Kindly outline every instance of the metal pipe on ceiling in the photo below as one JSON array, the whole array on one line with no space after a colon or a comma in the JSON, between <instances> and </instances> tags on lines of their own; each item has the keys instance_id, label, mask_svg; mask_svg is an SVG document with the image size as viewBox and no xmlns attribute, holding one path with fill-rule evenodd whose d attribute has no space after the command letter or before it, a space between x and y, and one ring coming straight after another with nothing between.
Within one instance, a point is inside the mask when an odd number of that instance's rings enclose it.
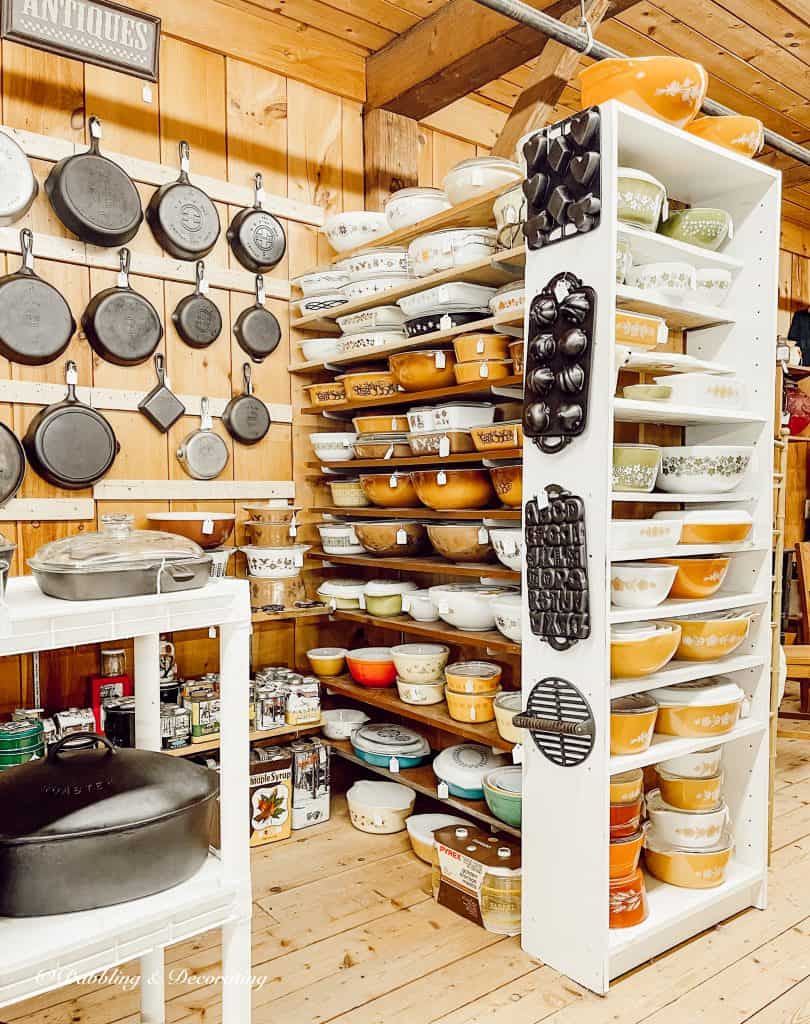
<instances>
[{"instance_id":1,"label":"metal pipe on ceiling","mask_svg":"<svg viewBox=\"0 0 810 1024\"><path fill-rule=\"evenodd\" d=\"M529 5L521 0L476 0L479 4L525 25L581 53L585 53L597 60L613 58L626 58L625 54L595 40L588 31L570 26ZM766 145L810 167L810 150L765 127L764 134ZM702 106L703 112L712 116L736 114L737 112L706 97Z\"/></svg>"}]
</instances>

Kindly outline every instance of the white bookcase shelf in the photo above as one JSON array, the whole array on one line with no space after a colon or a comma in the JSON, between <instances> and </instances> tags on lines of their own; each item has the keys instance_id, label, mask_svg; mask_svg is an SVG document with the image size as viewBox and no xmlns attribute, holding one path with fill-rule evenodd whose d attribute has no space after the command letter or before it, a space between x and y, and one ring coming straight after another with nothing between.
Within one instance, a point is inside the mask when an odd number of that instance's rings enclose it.
<instances>
[{"instance_id":1,"label":"white bookcase shelf","mask_svg":"<svg viewBox=\"0 0 810 1024\"><path fill-rule=\"evenodd\" d=\"M546 504L545 487L554 484L582 498L585 508L588 557L590 636L564 652L555 650L527 629L524 635L522 684L525 703L536 683L551 676L576 685L590 706L595 726L594 746L585 762L565 768L548 761L531 740L524 745L523 835L523 945L528 953L598 993L607 992L610 980L746 907L766 905L768 764L771 638L770 634L773 376L780 218L780 174L614 102L601 108L601 222L595 230L526 254L526 309L555 274L569 270L597 292L588 428L557 454L543 454L528 439L524 447L524 499ZM609 851L609 779L612 774L719 744L723 745L724 793L733 825L735 849L726 880L719 888L694 891L666 885L646 875L650 915L635 928L611 931L608 925ZM628 424L681 426L684 444L746 444L754 447L752 462L738 490L722 494L614 493L610 474L615 424L622 442L631 439ZM610 699L717 674L732 674L748 696L747 715L725 736L690 739L657 735L649 751L625 757L610 756ZM614 398L614 324L617 307L662 315L672 331L684 331L684 354L656 352L633 355L629 369L643 373L703 371L736 374L746 384L746 407L737 413ZM611 625L735 609L753 611L748 639L731 657L704 663L672 662L655 675L639 679L610 679ZM618 166L639 167L665 183L671 198L691 205L725 208L734 219L735 233L717 254L618 224L615 198ZM743 544L668 547L639 553L610 549L610 517L634 514L629 504L667 508L714 507L747 509L755 522L750 540ZM722 553L732 558L722 591L702 601L669 600L654 609L621 609L610 606L610 565L612 561ZM730 294L724 307L709 307L693 298L680 302L615 283L615 252L619 237L629 240L635 264L676 259L700 267L726 268L733 275Z\"/></svg>"}]
</instances>

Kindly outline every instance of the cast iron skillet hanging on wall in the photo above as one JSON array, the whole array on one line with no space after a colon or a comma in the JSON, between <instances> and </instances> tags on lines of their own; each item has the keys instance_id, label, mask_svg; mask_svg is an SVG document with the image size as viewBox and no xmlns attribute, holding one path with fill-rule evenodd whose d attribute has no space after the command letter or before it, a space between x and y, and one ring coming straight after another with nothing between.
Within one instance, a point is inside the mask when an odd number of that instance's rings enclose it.
<instances>
[{"instance_id":1,"label":"cast iron skillet hanging on wall","mask_svg":"<svg viewBox=\"0 0 810 1024\"><path fill-rule=\"evenodd\" d=\"M244 362L243 367L244 390L242 394L232 397L222 414L222 420L230 435L239 442L246 445L256 444L266 436L271 424L270 414L264 402L253 394L251 365Z\"/></svg>"},{"instance_id":2,"label":"cast iron skillet hanging on wall","mask_svg":"<svg viewBox=\"0 0 810 1024\"><path fill-rule=\"evenodd\" d=\"M24 450L19 440L9 427L0 422L0 508L4 507L18 492L24 479L26 468L26 459Z\"/></svg>"},{"instance_id":3,"label":"cast iron skillet hanging on wall","mask_svg":"<svg viewBox=\"0 0 810 1024\"><path fill-rule=\"evenodd\" d=\"M254 304L241 312L234 325L234 334L240 347L249 355L254 362L260 362L274 351L280 342L281 332L280 324L274 314L264 307L265 298L263 276L257 274L255 284L256 300Z\"/></svg>"},{"instance_id":4,"label":"cast iron skillet hanging on wall","mask_svg":"<svg viewBox=\"0 0 810 1024\"><path fill-rule=\"evenodd\" d=\"M122 246L134 237L143 219L140 196L133 182L122 168L111 160L100 154L101 122L95 117L90 117L88 124L91 142L89 150L63 159L54 166L45 182L45 191L58 218L71 232L83 241L95 245L110 248Z\"/></svg>"},{"instance_id":5,"label":"cast iron skillet hanging on wall","mask_svg":"<svg viewBox=\"0 0 810 1024\"><path fill-rule=\"evenodd\" d=\"M205 192L190 183L188 174L190 158L189 142L181 141L179 147L181 172L177 180L162 186L154 193L146 210L146 218L158 243L170 255L177 259L188 261L196 260L205 256L213 249L220 234L219 216L215 206Z\"/></svg>"},{"instance_id":6,"label":"cast iron skillet hanging on wall","mask_svg":"<svg viewBox=\"0 0 810 1024\"><path fill-rule=\"evenodd\" d=\"M158 312L147 298L132 289L129 283L130 251L123 247L120 251L120 268L117 286L103 290L91 299L82 317L82 326L88 341L95 352L106 361L123 366L137 365L148 359L155 351L163 335L163 331Z\"/></svg>"},{"instance_id":7,"label":"cast iron skillet hanging on wall","mask_svg":"<svg viewBox=\"0 0 810 1024\"><path fill-rule=\"evenodd\" d=\"M57 289L37 275L33 269L33 233L26 227L20 233L22 264L17 271L0 279L0 354L11 361L31 365L43 365L58 357L68 346L77 326L66 301Z\"/></svg>"},{"instance_id":8,"label":"cast iron skillet hanging on wall","mask_svg":"<svg viewBox=\"0 0 810 1024\"><path fill-rule=\"evenodd\" d=\"M204 262L200 260L196 266L196 286L195 291L183 297L178 303L172 315L172 320L181 339L191 347L200 349L208 346L214 342L220 334L223 326L221 314L216 304L204 293L208 290L205 283Z\"/></svg>"},{"instance_id":9,"label":"cast iron skillet hanging on wall","mask_svg":"<svg viewBox=\"0 0 810 1024\"><path fill-rule=\"evenodd\" d=\"M84 404L76 397L77 369L73 360L66 363L67 396L63 401L40 410L32 420L23 439L23 445L31 465L38 474L54 486L65 489L74 490L90 487L103 477L111 467L120 448L111 425L98 411Z\"/></svg>"},{"instance_id":10,"label":"cast iron skillet hanging on wall","mask_svg":"<svg viewBox=\"0 0 810 1024\"><path fill-rule=\"evenodd\" d=\"M262 208L263 194L263 180L260 172L254 175L254 207L241 210L234 218L227 232L227 238L233 252L240 264L254 273L260 273L272 270L282 259L286 250L286 236L281 223L271 214Z\"/></svg>"}]
</instances>

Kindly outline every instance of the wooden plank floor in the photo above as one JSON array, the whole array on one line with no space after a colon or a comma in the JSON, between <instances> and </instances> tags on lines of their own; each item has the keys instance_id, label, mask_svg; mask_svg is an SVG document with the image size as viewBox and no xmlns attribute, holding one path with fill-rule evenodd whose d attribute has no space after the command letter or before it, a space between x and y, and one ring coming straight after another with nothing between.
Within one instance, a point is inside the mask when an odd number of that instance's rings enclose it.
<instances>
[{"instance_id":1,"label":"wooden plank floor","mask_svg":"<svg viewBox=\"0 0 810 1024\"><path fill-rule=\"evenodd\" d=\"M690 1024L704 1020L713 1024L807 1024L810 1020L810 867L810 742L803 739L779 739L775 803L774 849L768 910L745 912L615 982L605 1001L523 954L517 940L495 937L433 904L428 868L411 854L405 834L376 838L356 832L348 821L343 797L336 798L331 822L254 853L254 973L260 980L254 995L254 1024L544 1024ZM18 1024L139 1024L137 989L90 982L70 987L0 1011L1 1021ZM221 1020L217 986L207 980L219 972L219 934L213 931L167 951L170 1024L218 1024ZM121 969L129 979L137 976L136 962Z\"/></svg>"}]
</instances>

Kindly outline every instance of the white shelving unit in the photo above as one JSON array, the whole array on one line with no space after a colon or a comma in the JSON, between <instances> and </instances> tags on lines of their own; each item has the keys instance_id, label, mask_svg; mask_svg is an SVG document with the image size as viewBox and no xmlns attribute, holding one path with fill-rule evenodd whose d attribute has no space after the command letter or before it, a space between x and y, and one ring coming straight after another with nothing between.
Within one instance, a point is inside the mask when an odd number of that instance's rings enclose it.
<instances>
[{"instance_id":1,"label":"white shelving unit","mask_svg":"<svg viewBox=\"0 0 810 1024\"><path fill-rule=\"evenodd\" d=\"M773 346L776 335L777 277L780 212L780 176L768 167L740 157L614 102L602 105L602 218L598 229L526 254L526 305L559 271L571 271L598 293L588 429L558 454L542 454L528 438L524 447L524 498L545 505L545 485L556 484L583 498L586 510L591 636L566 651L556 651L525 628L522 689L526 700L537 681L554 676L572 682L590 703L596 727L595 744L587 760L575 767L560 767L547 760L531 740L524 745L523 850L523 946L527 952L594 991L606 993L611 979L748 906L764 907L766 899L768 767L768 721L770 705L771 482L773 395ZM726 881L719 888L693 891L662 884L647 875L649 914L643 925L612 932L608 927L609 779L612 774L722 742L724 748L725 799L729 805L736 845ZM641 612L610 608L609 565L637 554L610 550L610 519L626 502L746 508L754 517L753 535L745 545L680 547L677 554L730 552L733 562L720 593L703 601L671 601ZM730 493L685 495L612 492L611 472L614 423L669 423L683 428L684 444L750 444L756 450L740 489ZM750 711L727 736L705 740L656 736L650 751L628 757L610 757L610 698L716 674L732 674L750 699ZM634 356L630 366L645 372L694 370L738 374L749 391L745 411L728 414L681 406L613 399L613 328L617 306L664 315L672 329L685 330L686 357L658 352ZM610 624L745 607L755 613L747 640L732 657L709 663L674 662L645 679L610 679ZM641 168L666 183L670 197L695 206L720 207L732 213L736 235L718 254L617 224L616 203L617 166ZM721 309L692 301L675 304L615 283L615 250L619 236L629 239L635 263L675 260L728 269L734 275L729 300ZM676 555L676 551L649 552L653 556ZM524 622L528 622L528 598L524 598Z\"/></svg>"},{"instance_id":2,"label":"white shelving unit","mask_svg":"<svg viewBox=\"0 0 810 1024\"><path fill-rule=\"evenodd\" d=\"M222 1024L250 1024L251 916L250 862L245 800L248 784L248 715L250 606L247 582L235 580L212 581L199 591L90 602L59 601L42 595L32 577L10 579L4 605L0 606L0 656L134 638L134 664L137 746L155 751L161 748L159 650L161 633L215 627L219 632L222 700L221 721L221 855L210 854L200 871L188 881L165 892L120 905L71 914L25 919L0 918L0 1007L32 997L136 958L141 957L141 1020L146 1024L164 1024L163 950L168 946L215 927L222 927L223 951Z\"/></svg>"}]
</instances>

